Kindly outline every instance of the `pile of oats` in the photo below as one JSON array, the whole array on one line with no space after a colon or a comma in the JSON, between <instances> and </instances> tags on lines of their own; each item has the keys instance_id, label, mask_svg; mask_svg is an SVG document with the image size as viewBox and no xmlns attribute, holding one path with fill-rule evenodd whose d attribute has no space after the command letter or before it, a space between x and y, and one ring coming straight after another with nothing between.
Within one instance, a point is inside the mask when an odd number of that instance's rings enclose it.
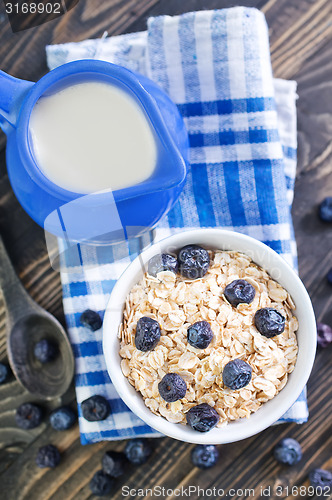
<instances>
[{"instance_id":1,"label":"pile of oats","mask_svg":"<svg viewBox=\"0 0 332 500\"><path fill-rule=\"evenodd\" d=\"M186 423L185 413L196 404L207 403L216 409L220 416L219 427L240 418L248 417L264 403L274 397L287 383L288 374L294 370L298 350L296 335L298 322L292 311L295 306L288 292L284 289L246 255L230 251L210 251L211 266L204 278L189 280L168 271L160 272L156 278L146 274L140 282L133 287L126 301L123 320L119 330L121 363L122 371L129 381L142 395L146 405L154 414L163 416L172 423ZM272 338L267 338L260 334L253 323L254 314L259 308L274 307L286 318L285 332ZM134 340L137 321L144 315L159 321L161 329L161 338L155 349L149 352L143 352L136 349ZM225 364L236 358L244 359L252 368L252 381L241 390L232 390L223 386L222 372ZM169 404L160 397L157 384L168 372L176 372L187 382L187 392L185 398ZM239 304L237 308L232 307L223 296L224 287L235 279L246 279L257 291L252 304ZM205 350L193 348L187 341L187 327L201 319L209 322L214 334L211 344Z\"/></svg>"}]
</instances>

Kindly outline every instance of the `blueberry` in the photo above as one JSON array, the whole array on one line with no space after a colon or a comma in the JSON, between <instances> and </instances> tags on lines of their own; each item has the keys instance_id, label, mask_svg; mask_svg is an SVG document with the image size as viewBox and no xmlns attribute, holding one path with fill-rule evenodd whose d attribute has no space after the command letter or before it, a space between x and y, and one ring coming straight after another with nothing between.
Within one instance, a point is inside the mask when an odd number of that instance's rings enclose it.
<instances>
[{"instance_id":1,"label":"blueberry","mask_svg":"<svg viewBox=\"0 0 332 500\"><path fill-rule=\"evenodd\" d=\"M285 318L280 312L273 308L268 307L257 310L254 317L254 322L257 329L261 334L268 338L270 338L280 334L284 331L285 327Z\"/></svg>"},{"instance_id":2,"label":"blueberry","mask_svg":"<svg viewBox=\"0 0 332 500\"><path fill-rule=\"evenodd\" d=\"M152 276L156 277L159 272L166 271L172 271L175 275L178 271L178 263L176 258L171 255L162 253L164 254L158 254L154 256L149 260L148 265L148 273Z\"/></svg>"},{"instance_id":3,"label":"blueberry","mask_svg":"<svg viewBox=\"0 0 332 500\"><path fill-rule=\"evenodd\" d=\"M250 304L254 299L256 291L254 287L247 281L242 279L238 279L231 282L225 287L224 294L227 300L232 306L237 307L237 305L243 303Z\"/></svg>"},{"instance_id":4,"label":"blueberry","mask_svg":"<svg viewBox=\"0 0 332 500\"><path fill-rule=\"evenodd\" d=\"M223 382L225 386L233 390L238 390L246 386L251 381L252 373L252 369L250 365L246 362L240 359L234 359L226 364L223 370Z\"/></svg>"},{"instance_id":5,"label":"blueberry","mask_svg":"<svg viewBox=\"0 0 332 500\"><path fill-rule=\"evenodd\" d=\"M154 349L158 343L160 339L161 332L159 323L155 320L151 318L147 317L143 317L138 320L136 328L135 341L135 347L141 351L146 352Z\"/></svg>"},{"instance_id":6,"label":"blueberry","mask_svg":"<svg viewBox=\"0 0 332 500\"><path fill-rule=\"evenodd\" d=\"M106 419L109 415L111 411L110 406L108 402L104 397L99 395L95 395L85 400L81 404L81 408L83 416L85 419L91 422L96 421L101 421Z\"/></svg>"},{"instance_id":7,"label":"blueberry","mask_svg":"<svg viewBox=\"0 0 332 500\"><path fill-rule=\"evenodd\" d=\"M25 430L32 429L40 425L42 421L43 413L42 409L38 405L31 403L24 403L19 406L16 412L15 418L17 426Z\"/></svg>"},{"instance_id":8,"label":"blueberry","mask_svg":"<svg viewBox=\"0 0 332 500\"><path fill-rule=\"evenodd\" d=\"M110 476L115 478L123 475L125 470L126 458L124 454L119 452L113 451L109 451L104 454L102 461L102 467L104 472Z\"/></svg>"},{"instance_id":9,"label":"blueberry","mask_svg":"<svg viewBox=\"0 0 332 500\"><path fill-rule=\"evenodd\" d=\"M327 274L327 280L330 285L332 285L332 267Z\"/></svg>"},{"instance_id":10,"label":"blueberry","mask_svg":"<svg viewBox=\"0 0 332 500\"><path fill-rule=\"evenodd\" d=\"M50 416L50 421L51 425L55 430L60 431L68 430L70 428L75 424L77 418L75 412L71 408L67 407L60 407L53 411Z\"/></svg>"},{"instance_id":11,"label":"blueberry","mask_svg":"<svg viewBox=\"0 0 332 500\"><path fill-rule=\"evenodd\" d=\"M160 396L167 402L174 402L183 398L184 398L187 390L187 385L183 378L179 375L175 373L167 373L159 383L158 388Z\"/></svg>"},{"instance_id":12,"label":"blueberry","mask_svg":"<svg viewBox=\"0 0 332 500\"><path fill-rule=\"evenodd\" d=\"M319 213L320 219L324 222L332 222L332 197L326 197L321 203L319 207Z\"/></svg>"},{"instance_id":13,"label":"blueberry","mask_svg":"<svg viewBox=\"0 0 332 500\"><path fill-rule=\"evenodd\" d=\"M318 346L322 348L326 348L332 341L332 329L329 325L322 323L317 323L317 340Z\"/></svg>"},{"instance_id":14,"label":"blueberry","mask_svg":"<svg viewBox=\"0 0 332 500\"><path fill-rule=\"evenodd\" d=\"M211 342L213 337L213 333L210 324L206 321L199 321L188 327L187 332L187 340L190 345L198 349L204 349L208 347Z\"/></svg>"},{"instance_id":15,"label":"blueberry","mask_svg":"<svg viewBox=\"0 0 332 500\"><path fill-rule=\"evenodd\" d=\"M0 362L0 384L1 384L5 383L8 379L9 375L9 370L8 365L5 364Z\"/></svg>"},{"instance_id":16,"label":"blueberry","mask_svg":"<svg viewBox=\"0 0 332 500\"><path fill-rule=\"evenodd\" d=\"M187 423L195 430L201 432L206 432L210 430L218 424L220 418L218 412L212 407L206 403L203 403L193 407L187 412L186 417Z\"/></svg>"},{"instance_id":17,"label":"blueberry","mask_svg":"<svg viewBox=\"0 0 332 500\"><path fill-rule=\"evenodd\" d=\"M34 357L42 363L47 363L55 359L57 355L58 351L57 346L51 341L47 339L42 339L34 344Z\"/></svg>"},{"instance_id":18,"label":"blueberry","mask_svg":"<svg viewBox=\"0 0 332 500\"><path fill-rule=\"evenodd\" d=\"M43 468L53 468L57 466L60 462L61 456L59 451L54 445L50 444L39 448L36 458L36 463L38 467Z\"/></svg>"},{"instance_id":19,"label":"blueberry","mask_svg":"<svg viewBox=\"0 0 332 500\"><path fill-rule=\"evenodd\" d=\"M332 473L329 471L321 469L313 469L309 474L310 485L314 487L315 488L321 487L324 490L322 492L323 494L327 492L329 488L332 488Z\"/></svg>"},{"instance_id":20,"label":"blueberry","mask_svg":"<svg viewBox=\"0 0 332 500\"><path fill-rule=\"evenodd\" d=\"M203 277L207 272L209 267L210 261L209 255L207 251L203 248L197 245L187 245L180 250L178 255L178 259L179 271L184 277L191 279L195 279Z\"/></svg>"},{"instance_id":21,"label":"blueberry","mask_svg":"<svg viewBox=\"0 0 332 500\"><path fill-rule=\"evenodd\" d=\"M287 465L293 465L297 463L301 460L302 456L302 452L300 444L294 439L290 438L285 438L280 441L277 444L274 448L273 453L276 460L281 463Z\"/></svg>"},{"instance_id":22,"label":"blueberry","mask_svg":"<svg viewBox=\"0 0 332 500\"><path fill-rule=\"evenodd\" d=\"M196 445L191 452L191 460L194 466L204 469L210 468L214 466L217 462L219 457L219 453L217 447L214 445Z\"/></svg>"},{"instance_id":23,"label":"blueberry","mask_svg":"<svg viewBox=\"0 0 332 500\"><path fill-rule=\"evenodd\" d=\"M127 442L124 452L127 459L132 463L136 465L140 465L146 462L152 453L152 449L150 445L147 440L143 439L134 439Z\"/></svg>"},{"instance_id":24,"label":"blueberry","mask_svg":"<svg viewBox=\"0 0 332 500\"><path fill-rule=\"evenodd\" d=\"M93 494L97 496L101 496L108 495L110 492L113 486L114 482L114 480L102 470L98 470L93 476L90 482L90 489Z\"/></svg>"},{"instance_id":25,"label":"blueberry","mask_svg":"<svg viewBox=\"0 0 332 500\"><path fill-rule=\"evenodd\" d=\"M83 326L88 327L91 331L96 331L100 329L102 325L102 320L99 314L95 311L88 309L81 314L80 318L80 322Z\"/></svg>"}]
</instances>

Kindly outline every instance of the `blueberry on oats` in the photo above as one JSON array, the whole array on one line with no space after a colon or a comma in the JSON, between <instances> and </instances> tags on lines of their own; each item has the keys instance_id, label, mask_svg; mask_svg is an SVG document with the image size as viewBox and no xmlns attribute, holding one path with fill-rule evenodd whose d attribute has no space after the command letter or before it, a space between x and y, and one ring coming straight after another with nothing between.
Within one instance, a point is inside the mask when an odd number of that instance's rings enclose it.
<instances>
[{"instance_id":1,"label":"blueberry on oats","mask_svg":"<svg viewBox=\"0 0 332 500\"><path fill-rule=\"evenodd\" d=\"M154 349L158 343L160 339L161 332L159 323L155 320L149 317L143 317L138 320L136 328L135 339L135 345L138 350L145 352L149 351Z\"/></svg>"},{"instance_id":2,"label":"blueberry on oats","mask_svg":"<svg viewBox=\"0 0 332 500\"><path fill-rule=\"evenodd\" d=\"M219 415L215 409L206 403L203 403L193 407L187 412L186 417L187 423L195 430L201 432L206 432L210 430L218 424L220 418Z\"/></svg>"},{"instance_id":3,"label":"blueberry on oats","mask_svg":"<svg viewBox=\"0 0 332 500\"><path fill-rule=\"evenodd\" d=\"M252 374L252 369L250 365L246 362L240 359L234 359L226 364L223 370L223 382L225 386L233 390L238 390L248 385L251 380Z\"/></svg>"},{"instance_id":4,"label":"blueberry on oats","mask_svg":"<svg viewBox=\"0 0 332 500\"><path fill-rule=\"evenodd\" d=\"M250 304L254 299L256 291L254 287L247 281L242 279L238 279L231 282L225 287L224 294L227 300L232 306L236 307L242 303Z\"/></svg>"},{"instance_id":5,"label":"blueberry on oats","mask_svg":"<svg viewBox=\"0 0 332 500\"><path fill-rule=\"evenodd\" d=\"M187 332L187 339L189 344L194 347L198 349L204 349L208 347L211 342L213 338L213 333L210 324L206 321L199 321L188 327Z\"/></svg>"},{"instance_id":6,"label":"blueberry on oats","mask_svg":"<svg viewBox=\"0 0 332 500\"><path fill-rule=\"evenodd\" d=\"M183 378L179 375L175 373L167 373L158 385L159 395L167 402L174 402L184 398L187 390L187 385Z\"/></svg>"},{"instance_id":7,"label":"blueberry on oats","mask_svg":"<svg viewBox=\"0 0 332 500\"><path fill-rule=\"evenodd\" d=\"M180 250L178 256L178 262L179 270L180 274L186 278L192 279L196 279L201 278L207 273L209 266L210 262L210 258L208 252L203 248L197 245L187 245Z\"/></svg>"},{"instance_id":8,"label":"blueberry on oats","mask_svg":"<svg viewBox=\"0 0 332 500\"><path fill-rule=\"evenodd\" d=\"M257 310L254 317L254 322L257 329L261 334L268 338L270 338L280 334L284 331L285 327L285 318L280 312L273 308L268 307Z\"/></svg>"},{"instance_id":9,"label":"blueberry on oats","mask_svg":"<svg viewBox=\"0 0 332 500\"><path fill-rule=\"evenodd\" d=\"M156 277L159 272L166 271L172 271L175 275L178 271L178 263L176 258L171 255L162 253L164 254L158 254L154 256L149 260L148 265L148 273L152 276Z\"/></svg>"}]
</instances>

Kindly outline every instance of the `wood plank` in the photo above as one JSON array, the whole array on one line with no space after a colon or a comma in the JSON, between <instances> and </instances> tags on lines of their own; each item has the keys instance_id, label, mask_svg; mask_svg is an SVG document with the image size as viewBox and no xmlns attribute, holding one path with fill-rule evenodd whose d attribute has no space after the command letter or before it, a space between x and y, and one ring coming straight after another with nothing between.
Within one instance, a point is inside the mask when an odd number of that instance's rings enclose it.
<instances>
[{"instance_id":1,"label":"wood plank","mask_svg":"<svg viewBox=\"0 0 332 500\"><path fill-rule=\"evenodd\" d=\"M166 1L164 0L159 2L148 10L146 14L140 17L129 25L125 32L133 32L146 30L147 18L151 16L166 15L179 15L187 12L191 12L201 10L209 10L227 8L239 5L239 2L226 0L186 0L186 1L170 0ZM254 7L259 8L265 4L267 0L241 0L241 6Z\"/></svg>"}]
</instances>

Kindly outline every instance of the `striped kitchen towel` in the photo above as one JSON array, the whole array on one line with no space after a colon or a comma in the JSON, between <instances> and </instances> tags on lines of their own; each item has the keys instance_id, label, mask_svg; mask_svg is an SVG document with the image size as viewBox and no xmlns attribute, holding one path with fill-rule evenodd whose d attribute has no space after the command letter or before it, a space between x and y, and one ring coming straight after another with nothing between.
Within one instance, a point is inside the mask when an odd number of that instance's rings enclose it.
<instances>
[{"instance_id":1,"label":"striped kitchen towel","mask_svg":"<svg viewBox=\"0 0 332 500\"><path fill-rule=\"evenodd\" d=\"M290 211L292 201L296 166L296 83L272 79L267 26L263 14L254 8L235 7L229 9L188 13L177 17L163 16L149 19L147 32L47 47L47 58L50 69L73 60L95 58L115 63L147 75L161 86L178 106L188 129L190 141L190 167L186 184L178 202L156 228L155 241L177 231L198 227L221 227L241 232L261 240L278 252L296 268L296 248ZM117 279L128 264L152 240L149 232L144 238L114 247L78 246L81 265L67 252L62 252L61 276L63 287L63 299L68 329L76 360L76 390L79 409L79 419L82 443L156 435L156 433L128 410L116 393L107 373L102 351L102 331L92 332L80 325L79 318L82 311L89 308L104 314L110 293ZM101 394L109 400L113 410L112 415L104 422L86 422L80 413L80 403L93 394ZM307 420L308 414L305 392L279 422L294 421L300 423ZM59 241L60 252L65 250L63 241Z\"/></svg>"}]
</instances>

